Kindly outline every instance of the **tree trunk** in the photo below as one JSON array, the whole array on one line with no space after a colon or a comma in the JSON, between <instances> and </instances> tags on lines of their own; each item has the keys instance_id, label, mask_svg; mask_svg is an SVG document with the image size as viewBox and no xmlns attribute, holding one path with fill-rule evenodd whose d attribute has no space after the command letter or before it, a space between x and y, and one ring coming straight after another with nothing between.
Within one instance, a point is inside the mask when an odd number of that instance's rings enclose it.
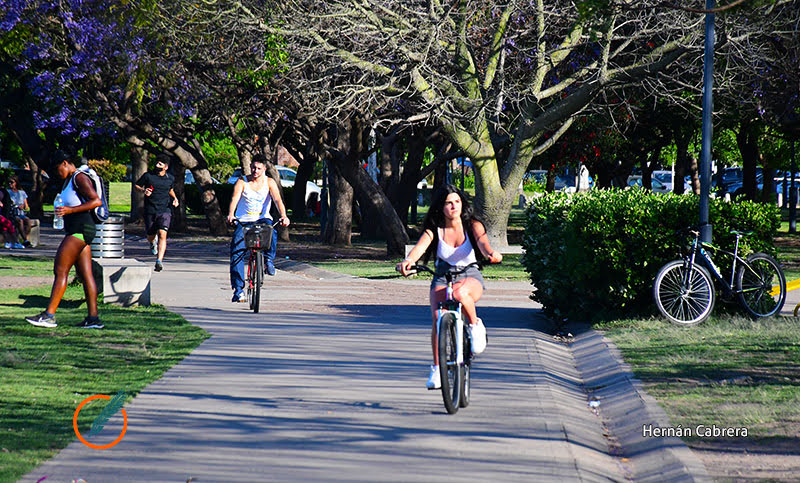
<instances>
[{"instance_id":1,"label":"tree trunk","mask_svg":"<svg viewBox=\"0 0 800 483\"><path fill-rule=\"evenodd\" d=\"M672 182L673 182L672 192L676 194L684 194L684 182L683 180L690 161L688 151L688 147L690 139L690 134L684 133L679 129L676 133L675 140L677 151Z\"/></svg>"},{"instance_id":2,"label":"tree trunk","mask_svg":"<svg viewBox=\"0 0 800 483\"><path fill-rule=\"evenodd\" d=\"M330 199L329 212L326 225L325 232L323 237L326 243L335 246L347 246L351 245L352 223L353 189L341 174L338 167L338 163L332 162L330 165L331 180L329 193Z\"/></svg>"},{"instance_id":3,"label":"tree trunk","mask_svg":"<svg viewBox=\"0 0 800 483\"><path fill-rule=\"evenodd\" d=\"M690 161L689 168L689 174L690 172L692 190L694 194L699 195L700 193L700 186L699 169L698 162L697 158L693 156ZM683 178L679 181L683 184ZM674 182L678 182L675 179Z\"/></svg>"},{"instance_id":4,"label":"tree trunk","mask_svg":"<svg viewBox=\"0 0 800 483\"><path fill-rule=\"evenodd\" d=\"M747 200L756 201L757 195L756 169L759 161L759 148L757 143L758 133L758 128L752 123L748 121L742 121L739 131L736 136L737 143L742 157L743 164L743 194Z\"/></svg>"},{"instance_id":5,"label":"tree trunk","mask_svg":"<svg viewBox=\"0 0 800 483\"><path fill-rule=\"evenodd\" d=\"M411 203L416 192L416 186L421 179L421 168L426 147L425 142L425 134L423 130L419 128L415 128L408 131L406 136L407 156L402 171L399 182L393 185L388 193L388 197L391 201L394 208L404 225L408 223L408 213Z\"/></svg>"},{"instance_id":6,"label":"tree trunk","mask_svg":"<svg viewBox=\"0 0 800 483\"><path fill-rule=\"evenodd\" d=\"M142 147L133 145L131 149L131 202L130 221L135 222L142 218L143 214L145 196L143 192L135 188L135 184L144 173L147 172L148 164L148 152ZM179 200L183 201L183 199L179 197Z\"/></svg>"},{"instance_id":7,"label":"tree trunk","mask_svg":"<svg viewBox=\"0 0 800 483\"><path fill-rule=\"evenodd\" d=\"M184 167L190 169L200 192L201 200L211 233L217 235L226 235L228 232L226 221L222 214L220 205L213 187L211 176L208 170L206 161L199 143L196 139L192 139L191 142L194 149L191 153L185 150L174 151L174 154L179 157ZM184 173L180 172L180 179L184 179ZM182 204L182 210L185 214L185 204ZM176 175L176 182L178 178Z\"/></svg>"},{"instance_id":8,"label":"tree trunk","mask_svg":"<svg viewBox=\"0 0 800 483\"><path fill-rule=\"evenodd\" d=\"M405 254L405 246L409 241L405 225L400 219L386 195L362 167L360 161L361 150L354 149L358 146L362 146L363 136L362 122L354 118L347 127L339 130L339 138L337 142L339 150L334 157L334 164L337 170L354 190L359 193L359 198L362 202L361 206L362 216L370 212L378 215L376 221L381 227L387 241L387 254L401 256ZM349 148L349 152L344 150Z\"/></svg>"}]
</instances>

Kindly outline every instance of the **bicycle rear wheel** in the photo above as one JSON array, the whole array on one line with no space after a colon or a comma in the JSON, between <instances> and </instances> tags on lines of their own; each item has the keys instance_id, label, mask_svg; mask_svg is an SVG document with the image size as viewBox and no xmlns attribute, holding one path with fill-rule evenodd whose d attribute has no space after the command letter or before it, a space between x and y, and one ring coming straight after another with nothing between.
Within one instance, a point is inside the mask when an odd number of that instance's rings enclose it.
<instances>
[{"instance_id":1,"label":"bicycle rear wheel","mask_svg":"<svg viewBox=\"0 0 800 483\"><path fill-rule=\"evenodd\" d=\"M692 264L691 271L688 271L683 260L675 260L664 265L657 274L654 284L653 293L656 304L660 312L671 322L678 325L689 326L701 323L710 316L715 302L715 295L712 278L706 269L696 264Z\"/></svg>"},{"instance_id":2,"label":"bicycle rear wheel","mask_svg":"<svg viewBox=\"0 0 800 483\"><path fill-rule=\"evenodd\" d=\"M255 314L259 312L260 304L260 297L264 274L264 256L262 251L255 251L255 265L253 293L253 299L251 307Z\"/></svg>"},{"instance_id":3,"label":"bicycle rear wheel","mask_svg":"<svg viewBox=\"0 0 800 483\"><path fill-rule=\"evenodd\" d=\"M740 303L751 316L755 318L768 317L780 312L785 302L786 296L786 280L778 262L770 256L764 253L754 253L746 258L747 265L741 265L737 270L736 283L737 295Z\"/></svg>"},{"instance_id":4,"label":"bicycle rear wheel","mask_svg":"<svg viewBox=\"0 0 800 483\"><path fill-rule=\"evenodd\" d=\"M458 365L457 359L456 346L457 342L456 335L456 323L454 315L449 313L441 317L438 335L438 344L439 366L441 381L441 387L445 408L449 414L453 414L457 412L459 407L460 401L463 376L462 368Z\"/></svg>"}]
</instances>

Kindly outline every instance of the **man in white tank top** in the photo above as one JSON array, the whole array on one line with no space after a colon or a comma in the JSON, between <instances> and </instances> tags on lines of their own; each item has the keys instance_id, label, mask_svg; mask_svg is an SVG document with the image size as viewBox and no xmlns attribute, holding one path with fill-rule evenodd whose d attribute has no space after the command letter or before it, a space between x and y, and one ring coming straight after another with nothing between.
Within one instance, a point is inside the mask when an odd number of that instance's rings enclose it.
<instances>
[{"instance_id":1,"label":"man in white tank top","mask_svg":"<svg viewBox=\"0 0 800 483\"><path fill-rule=\"evenodd\" d=\"M244 277L244 268L248 252L245 246L244 239L243 225L259 222L273 222L270 213L271 206L274 202L280 214L279 223L283 226L289 226L289 221L276 181L266 176L266 158L262 155L256 155L251 162L252 173L247 180L239 179L235 185L227 219L232 224L235 218L240 222L236 224L230 247L230 272L231 286L234 292L232 302L246 302L244 291L245 282ZM274 259L276 254L277 238L277 231L273 231L273 236L270 248L266 253L266 270L269 275L275 275Z\"/></svg>"}]
</instances>

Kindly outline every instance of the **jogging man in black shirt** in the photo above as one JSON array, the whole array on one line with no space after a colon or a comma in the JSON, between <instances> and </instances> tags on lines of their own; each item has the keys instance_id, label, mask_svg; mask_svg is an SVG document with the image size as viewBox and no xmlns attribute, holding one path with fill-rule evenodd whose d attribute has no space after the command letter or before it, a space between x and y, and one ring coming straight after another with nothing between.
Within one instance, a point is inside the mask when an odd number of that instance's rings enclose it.
<instances>
[{"instance_id":1,"label":"jogging man in black shirt","mask_svg":"<svg viewBox=\"0 0 800 483\"><path fill-rule=\"evenodd\" d=\"M163 259L166 248L167 232L170 225L172 212L170 204L175 207L179 207L179 202L173 190L174 177L167 172L170 161L169 155L159 154L156 158L155 170L146 173L135 183L135 187L145 193L144 218L147 237L152 253L157 256L154 271L159 272L163 269ZM156 235L159 239L156 245Z\"/></svg>"}]
</instances>

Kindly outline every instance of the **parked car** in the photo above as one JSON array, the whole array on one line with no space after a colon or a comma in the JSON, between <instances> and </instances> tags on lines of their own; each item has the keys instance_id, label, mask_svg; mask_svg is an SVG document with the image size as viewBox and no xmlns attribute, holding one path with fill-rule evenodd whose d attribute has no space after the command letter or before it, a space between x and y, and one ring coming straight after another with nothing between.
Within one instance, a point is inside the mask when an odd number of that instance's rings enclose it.
<instances>
[{"instance_id":1,"label":"parked car","mask_svg":"<svg viewBox=\"0 0 800 483\"><path fill-rule=\"evenodd\" d=\"M295 181L297 174L293 169L283 166L276 166L280 177L281 186L284 188L294 187ZM306 181L306 194L305 199L308 203L308 199L312 192L316 192L321 198L321 188L316 184L310 181ZM237 168L232 175L226 182L230 184L235 184L237 180L243 177L241 168Z\"/></svg>"},{"instance_id":2,"label":"parked car","mask_svg":"<svg viewBox=\"0 0 800 483\"><path fill-rule=\"evenodd\" d=\"M726 187L732 198L735 199L744 194L743 177L742 177L737 180L727 185ZM777 176L773 176L773 188L776 193L783 193L783 173L779 172L778 171ZM762 168L758 167L756 169L756 188L759 192L763 190L763 172ZM791 174L787 172L786 174Z\"/></svg>"},{"instance_id":3,"label":"parked car","mask_svg":"<svg viewBox=\"0 0 800 483\"><path fill-rule=\"evenodd\" d=\"M657 178L653 177L651 180L651 188L654 193L668 193L672 191L666 184L662 182ZM633 175L628 177L628 186L634 188L643 188L643 183L641 175Z\"/></svg>"},{"instance_id":4,"label":"parked car","mask_svg":"<svg viewBox=\"0 0 800 483\"><path fill-rule=\"evenodd\" d=\"M656 170L651 173L651 180L657 180L666 186L667 191L673 191L673 175L672 171L664 170ZM692 188L689 182L684 178L684 192L691 192Z\"/></svg>"}]
</instances>

